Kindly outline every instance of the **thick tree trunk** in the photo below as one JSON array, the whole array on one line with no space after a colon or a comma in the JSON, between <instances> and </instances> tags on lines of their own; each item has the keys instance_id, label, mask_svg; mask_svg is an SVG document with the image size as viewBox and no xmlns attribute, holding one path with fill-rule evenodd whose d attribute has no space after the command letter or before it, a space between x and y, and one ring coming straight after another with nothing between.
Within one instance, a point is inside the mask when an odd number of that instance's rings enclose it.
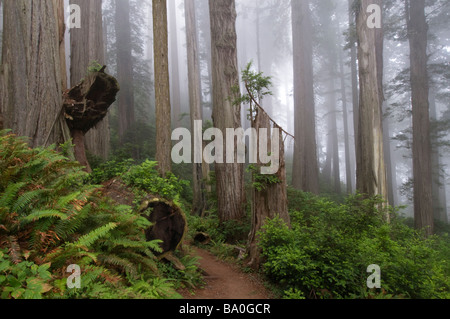
<instances>
[{"instance_id":1,"label":"thick tree trunk","mask_svg":"<svg viewBox=\"0 0 450 319\"><path fill-rule=\"evenodd\" d=\"M432 195L432 178L431 155L429 108L429 90L427 64L428 60L427 51L427 37L428 27L425 15L425 0L406 1L409 3L409 16L407 20L409 40L410 41L411 77L412 110L413 114L413 168L414 190L414 209L415 225L417 229L424 229L427 235L433 234L434 230L433 208Z\"/></svg>"},{"instance_id":2,"label":"thick tree trunk","mask_svg":"<svg viewBox=\"0 0 450 319\"><path fill-rule=\"evenodd\" d=\"M70 134L64 119L62 109L62 78L59 36L60 32L57 19L58 13L58 7L53 0L19 0L4 2L4 22L2 68L1 73L1 112L4 118L4 127L12 129L16 134L29 137L31 147L53 144L59 144L69 140Z\"/></svg>"},{"instance_id":3,"label":"thick tree trunk","mask_svg":"<svg viewBox=\"0 0 450 319\"><path fill-rule=\"evenodd\" d=\"M292 21L293 41L294 63L294 76L295 134L296 138L295 142L294 157L293 178L292 183L295 188L316 194L319 194L319 173L317 155L314 90L313 84L312 45L312 35L311 12L309 8L309 1L292 1Z\"/></svg>"},{"instance_id":4,"label":"thick tree trunk","mask_svg":"<svg viewBox=\"0 0 450 319\"><path fill-rule=\"evenodd\" d=\"M118 97L119 132L119 137L122 143L126 133L131 127L135 121L133 77L133 64L131 50L132 52L130 15L130 0L116 0L116 17L115 26L116 30L117 62L117 79L120 83L121 91Z\"/></svg>"},{"instance_id":5,"label":"thick tree trunk","mask_svg":"<svg viewBox=\"0 0 450 319\"><path fill-rule=\"evenodd\" d=\"M71 0L70 4L76 4L80 6L81 10L81 29L74 28L70 30L71 48L71 71L70 76L71 86L78 84L82 79L86 77L89 67L92 62L96 62L100 65L105 65L105 60L102 13L102 0ZM87 151L92 154L107 160L110 147L109 119L107 115L96 127L91 129L85 136L85 143Z\"/></svg>"},{"instance_id":6,"label":"thick tree trunk","mask_svg":"<svg viewBox=\"0 0 450 319\"><path fill-rule=\"evenodd\" d=\"M188 78L189 90L190 113L191 125L191 132L194 132L194 125L195 121L202 120L201 84L198 45L198 41L196 23L195 4L194 0L185 0L186 33L187 39ZM206 208L205 180L203 174L203 166L208 164L204 163L197 163L193 162L193 204L192 211L194 215L202 216ZM193 134L192 145L195 145L194 136Z\"/></svg>"},{"instance_id":7,"label":"thick tree trunk","mask_svg":"<svg viewBox=\"0 0 450 319\"><path fill-rule=\"evenodd\" d=\"M362 194L370 196L380 195L384 200L388 200L382 129L382 89L380 85L382 82L382 65L380 65L382 54L382 47L379 38L380 34L380 30L368 28L367 23L369 16L367 12L367 7L372 4L377 4L381 6L381 0L361 0L359 11L357 18L358 54L360 82L360 101L357 156L357 190Z\"/></svg>"},{"instance_id":8,"label":"thick tree trunk","mask_svg":"<svg viewBox=\"0 0 450 319\"><path fill-rule=\"evenodd\" d=\"M241 127L241 112L240 107L232 104L232 101L239 95L233 92L233 87L239 87L239 80L237 54L236 15L235 4L235 0L210 0L209 2L211 25L211 33L213 96L213 114L214 126L219 129L225 134L227 128L237 128ZM218 213L220 221L223 222L230 220L241 220L245 214L244 207L245 200L244 185L244 166L235 162L226 164L216 163L215 167L216 181L216 189L218 200ZM226 145L224 144L224 158L226 158ZM226 143L232 143L232 141L223 142Z\"/></svg>"},{"instance_id":9,"label":"thick tree trunk","mask_svg":"<svg viewBox=\"0 0 450 319\"><path fill-rule=\"evenodd\" d=\"M155 80L155 96L156 118L156 160L158 163L158 170L162 176L171 171L171 148L172 144L171 139L171 111L170 90L169 77L168 54L168 36L167 13L167 5L166 0L153 0L153 21L154 43L154 58Z\"/></svg>"},{"instance_id":10,"label":"thick tree trunk","mask_svg":"<svg viewBox=\"0 0 450 319\"><path fill-rule=\"evenodd\" d=\"M261 263L260 256L261 249L258 247L259 239L258 233L264 225L267 219L272 219L279 217L290 227L290 219L287 204L287 185L284 147L284 143L281 130L279 136L269 136L268 141L267 150L271 150L271 143L274 137L279 139L279 169L275 176L279 179L277 183L267 185L261 190L254 188L252 190L252 224L251 231L249 235L248 246L248 256L249 260L248 265L254 269L258 269ZM258 109L255 118L252 122L252 126L259 133L260 128L267 128L270 135L271 122L267 114ZM260 162L257 166L257 173L262 165ZM261 151L258 146L258 155ZM281 129L275 125L274 128Z\"/></svg>"}]
</instances>

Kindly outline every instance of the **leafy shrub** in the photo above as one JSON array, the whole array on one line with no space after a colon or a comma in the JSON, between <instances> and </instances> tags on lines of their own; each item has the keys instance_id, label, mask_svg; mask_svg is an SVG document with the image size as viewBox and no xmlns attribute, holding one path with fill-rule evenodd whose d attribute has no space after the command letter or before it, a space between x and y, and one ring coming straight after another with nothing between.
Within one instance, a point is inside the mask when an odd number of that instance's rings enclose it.
<instances>
[{"instance_id":1,"label":"leafy shrub","mask_svg":"<svg viewBox=\"0 0 450 319\"><path fill-rule=\"evenodd\" d=\"M386 210L376 210L380 203L378 199L362 200L358 197L351 197L342 205L308 194L298 193L298 198L293 200L298 210L291 213L291 229L286 226L281 219L275 219L267 222L260 234L262 254L265 259L264 270L268 276L282 285L286 291L286 297L327 298L387 298L391 297L414 298L449 298L449 244L441 237L425 238L419 233L408 227L391 211L391 223L385 223ZM381 267L382 290L368 290L366 281L370 274L366 272L368 265L376 264Z\"/></svg>"},{"instance_id":2,"label":"leafy shrub","mask_svg":"<svg viewBox=\"0 0 450 319\"><path fill-rule=\"evenodd\" d=\"M125 160L112 160L105 163L98 164L98 167L94 168L92 173L90 174L89 181L94 184L98 184L109 180L115 177L120 176L129 170L135 163L133 159L127 159Z\"/></svg>"},{"instance_id":3,"label":"leafy shrub","mask_svg":"<svg viewBox=\"0 0 450 319\"><path fill-rule=\"evenodd\" d=\"M32 262L28 261L23 261L17 264L14 264L6 251L0 250L0 297L3 299L11 298L18 299L41 299L43 294L51 289L51 287L47 282L51 279L51 275L49 271L50 264L44 264L39 266Z\"/></svg>"},{"instance_id":4,"label":"leafy shrub","mask_svg":"<svg viewBox=\"0 0 450 319\"><path fill-rule=\"evenodd\" d=\"M172 173L167 173L166 178L160 177L158 171L156 170L157 162L147 160L140 165L131 167L126 173L122 175L123 180L129 185L140 189L150 193L157 194L167 199L174 200L179 200L179 197L185 187L188 187L188 182L179 179Z\"/></svg>"}]
</instances>

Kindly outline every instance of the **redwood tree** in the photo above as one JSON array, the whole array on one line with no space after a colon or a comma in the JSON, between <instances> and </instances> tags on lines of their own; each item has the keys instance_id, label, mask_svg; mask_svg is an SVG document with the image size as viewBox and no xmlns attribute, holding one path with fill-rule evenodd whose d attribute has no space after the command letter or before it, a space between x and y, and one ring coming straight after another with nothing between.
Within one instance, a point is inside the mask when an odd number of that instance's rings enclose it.
<instances>
[{"instance_id":1,"label":"redwood tree","mask_svg":"<svg viewBox=\"0 0 450 319\"><path fill-rule=\"evenodd\" d=\"M62 109L62 92L63 88L59 36L60 32L58 22L59 7L62 3L52 0L18 0L3 2L4 12L3 48L0 86L1 112L4 118L4 127L12 129L14 133L23 136L28 136L32 147L61 143L70 140L70 133L67 126Z\"/></svg>"},{"instance_id":2,"label":"redwood tree","mask_svg":"<svg viewBox=\"0 0 450 319\"><path fill-rule=\"evenodd\" d=\"M428 26L425 14L425 0L406 0L406 5L408 34L410 43L412 114L413 120L413 157L414 201L414 213L415 225L417 229L425 229L427 235L433 234L434 229L432 190L432 169L431 160L432 152L430 140L430 134L429 89L427 65L428 58L427 53L427 40Z\"/></svg>"},{"instance_id":3,"label":"redwood tree","mask_svg":"<svg viewBox=\"0 0 450 319\"><path fill-rule=\"evenodd\" d=\"M194 132L194 125L195 121L202 120L202 106L201 85L200 64L199 59L197 30L196 25L195 2L194 0L185 0L185 13L186 25L187 47L188 71L189 98L190 106L191 131ZM193 162L193 206L192 210L195 215L202 215L206 208L205 180L206 176L203 176L203 167L207 163L197 163ZM193 133L192 141L192 145L195 145L194 135Z\"/></svg>"},{"instance_id":4,"label":"redwood tree","mask_svg":"<svg viewBox=\"0 0 450 319\"><path fill-rule=\"evenodd\" d=\"M156 124L156 160L158 164L159 173L163 176L171 170L171 111L170 92L169 77L168 54L168 36L167 13L167 5L166 0L153 0L153 5L152 9L153 15L154 51L155 92Z\"/></svg>"},{"instance_id":5,"label":"redwood tree","mask_svg":"<svg viewBox=\"0 0 450 319\"><path fill-rule=\"evenodd\" d=\"M309 6L309 0L303 1L292 1L292 23L293 43L294 65L294 78L295 136L293 178L292 183L295 188L316 194L319 194L319 172L317 154L316 135L315 112L314 90L313 83L313 70L312 59L313 55L312 46L312 31L311 12Z\"/></svg>"},{"instance_id":6,"label":"redwood tree","mask_svg":"<svg viewBox=\"0 0 450 319\"><path fill-rule=\"evenodd\" d=\"M241 113L240 106L233 105L233 101L239 97L239 92L233 89L239 86L239 79L237 53L236 17L235 0L210 0L209 4L211 28L212 82L213 108L213 116L214 126L224 132L229 128L237 128L241 127ZM232 220L238 220L242 219L245 213L244 208L245 197L244 188L244 165L236 163L215 163L216 188L218 203L218 214L221 222ZM224 158L226 158L226 147L224 144Z\"/></svg>"},{"instance_id":7,"label":"redwood tree","mask_svg":"<svg viewBox=\"0 0 450 319\"><path fill-rule=\"evenodd\" d=\"M370 15L367 11L369 5L376 4L382 7L382 0L361 0L358 8L357 19L358 58L359 64L360 92L359 121L358 125L357 160L357 190L362 194L370 196L380 195L383 199L388 200L387 191L386 172L385 168L382 123L382 103L383 99L382 90L382 77L383 73L382 56L383 49L382 30L375 28L369 28L367 22Z\"/></svg>"},{"instance_id":8,"label":"redwood tree","mask_svg":"<svg viewBox=\"0 0 450 319\"><path fill-rule=\"evenodd\" d=\"M115 3L116 8L115 26L117 53L117 79L120 85L120 93L118 97L119 133L119 137L122 142L125 134L135 122L134 98L133 79L133 69L132 50L131 35L130 12L130 0L116 0Z\"/></svg>"}]
</instances>

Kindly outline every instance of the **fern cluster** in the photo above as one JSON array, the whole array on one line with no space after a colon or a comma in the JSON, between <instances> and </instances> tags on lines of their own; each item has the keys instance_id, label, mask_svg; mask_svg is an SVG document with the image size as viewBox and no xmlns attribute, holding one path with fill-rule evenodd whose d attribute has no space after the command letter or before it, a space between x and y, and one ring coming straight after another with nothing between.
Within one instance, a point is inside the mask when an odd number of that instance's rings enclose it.
<instances>
[{"instance_id":1,"label":"fern cluster","mask_svg":"<svg viewBox=\"0 0 450 319\"><path fill-rule=\"evenodd\" d=\"M160 277L157 261L153 253L159 249L159 241L146 242L144 232L150 225L147 219L132 211L130 207L120 206L108 199L101 196L100 186L85 184L87 175L78 163L72 162L56 151L55 147L30 149L25 139L3 131L0 136L0 266L0 293L7 298L37 297L62 298L156 298L177 296L168 281ZM18 270L28 264L39 267L46 264L50 275L34 281L39 287L29 294L25 294L29 276L23 272L16 274ZM78 264L82 271L82 289L67 289L66 280L69 275L66 271L67 265ZM15 283L17 289L11 286L11 282Z\"/></svg>"}]
</instances>

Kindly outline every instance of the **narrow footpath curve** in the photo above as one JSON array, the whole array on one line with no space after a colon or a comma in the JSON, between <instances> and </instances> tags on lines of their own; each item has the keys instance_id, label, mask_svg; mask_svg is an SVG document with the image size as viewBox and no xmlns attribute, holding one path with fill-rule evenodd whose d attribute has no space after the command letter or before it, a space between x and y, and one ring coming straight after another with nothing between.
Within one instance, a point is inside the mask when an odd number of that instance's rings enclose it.
<instances>
[{"instance_id":1,"label":"narrow footpath curve","mask_svg":"<svg viewBox=\"0 0 450 319\"><path fill-rule=\"evenodd\" d=\"M194 295L186 291L180 292L185 299L271 299L271 293L265 288L263 284L256 279L256 277L250 274L243 273L238 267L219 260L209 252L199 248L193 247L193 254L200 257L199 264L205 275L204 279L205 283L204 288L195 290Z\"/></svg>"}]
</instances>

